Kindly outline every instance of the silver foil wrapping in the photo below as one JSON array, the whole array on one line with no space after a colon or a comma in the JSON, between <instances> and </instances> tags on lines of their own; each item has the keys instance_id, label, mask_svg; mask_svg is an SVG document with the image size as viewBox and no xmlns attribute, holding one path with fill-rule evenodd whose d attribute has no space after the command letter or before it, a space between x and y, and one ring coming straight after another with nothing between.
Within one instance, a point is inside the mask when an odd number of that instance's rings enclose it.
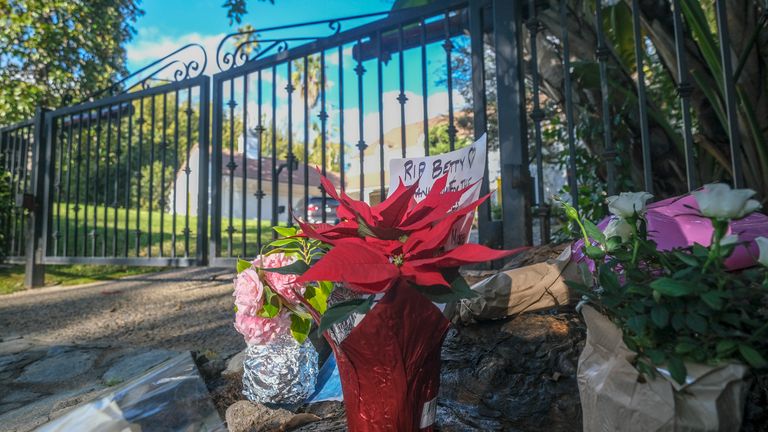
<instances>
[{"instance_id":1,"label":"silver foil wrapping","mask_svg":"<svg viewBox=\"0 0 768 432\"><path fill-rule=\"evenodd\" d=\"M248 400L264 404L285 407L290 407L300 404L315 390L316 380L318 372L318 355L314 347L308 340L301 345L288 333L278 337L268 344L264 345L248 345L244 360L243 387L243 393Z\"/></svg>"},{"instance_id":2,"label":"silver foil wrapping","mask_svg":"<svg viewBox=\"0 0 768 432\"><path fill-rule=\"evenodd\" d=\"M337 346L350 334L352 330L359 322L363 315L357 314L351 314L344 320L336 323L331 326L328 331L329 334ZM328 307L333 306L335 304L362 297L362 295L352 291L341 284L336 284L328 299Z\"/></svg>"}]
</instances>

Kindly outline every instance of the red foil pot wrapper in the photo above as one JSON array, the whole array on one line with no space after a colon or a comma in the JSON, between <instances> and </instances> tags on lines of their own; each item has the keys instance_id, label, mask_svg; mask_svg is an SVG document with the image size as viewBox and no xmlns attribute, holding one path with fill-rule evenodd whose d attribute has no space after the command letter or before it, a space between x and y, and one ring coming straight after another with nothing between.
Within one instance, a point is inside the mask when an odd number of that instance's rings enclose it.
<instances>
[{"instance_id":1,"label":"red foil pot wrapper","mask_svg":"<svg viewBox=\"0 0 768 432\"><path fill-rule=\"evenodd\" d=\"M394 431L432 431L434 426L440 378L441 348L449 325L448 321L434 304L406 283L401 283L390 290L341 343L337 352L337 361L340 375L349 430L353 432Z\"/></svg>"}]
</instances>

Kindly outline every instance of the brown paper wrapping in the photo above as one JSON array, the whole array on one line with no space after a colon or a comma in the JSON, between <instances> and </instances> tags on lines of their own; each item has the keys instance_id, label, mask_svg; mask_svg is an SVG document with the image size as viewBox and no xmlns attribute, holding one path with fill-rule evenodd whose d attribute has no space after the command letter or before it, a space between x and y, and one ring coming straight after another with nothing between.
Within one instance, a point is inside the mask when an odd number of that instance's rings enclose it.
<instances>
[{"instance_id":1,"label":"brown paper wrapping","mask_svg":"<svg viewBox=\"0 0 768 432\"><path fill-rule=\"evenodd\" d=\"M581 311L587 325L587 341L579 360L577 377L583 414L583 431L641 431L645 432L664 431L738 431L742 421L745 401L749 384L746 378L749 369L743 364L728 364L716 367L696 364L686 364L689 379L682 386L663 373L643 382L638 382L639 373L632 364L636 354L628 349L624 343L621 331L608 318L589 306L583 306Z\"/></svg>"},{"instance_id":2,"label":"brown paper wrapping","mask_svg":"<svg viewBox=\"0 0 768 432\"><path fill-rule=\"evenodd\" d=\"M446 308L446 314L453 322L469 324L477 321L499 319L516 314L546 309L569 303L570 297L569 290L565 282L566 278L575 275L575 264L570 264L570 248L566 248L556 259L498 273L473 285L472 288L479 296L463 300Z\"/></svg>"}]
</instances>

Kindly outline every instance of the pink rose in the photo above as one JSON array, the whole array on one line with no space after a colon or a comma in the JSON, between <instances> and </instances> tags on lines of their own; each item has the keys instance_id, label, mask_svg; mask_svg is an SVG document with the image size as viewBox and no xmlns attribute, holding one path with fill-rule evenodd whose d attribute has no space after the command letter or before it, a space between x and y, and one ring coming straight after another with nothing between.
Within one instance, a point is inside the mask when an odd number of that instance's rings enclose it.
<instances>
[{"instance_id":1,"label":"pink rose","mask_svg":"<svg viewBox=\"0 0 768 432\"><path fill-rule=\"evenodd\" d=\"M246 343L251 344L266 344L273 340L276 336L290 332L291 321L289 314L285 310L273 318L265 318L243 314L238 312L235 319L235 329L244 336Z\"/></svg>"},{"instance_id":2,"label":"pink rose","mask_svg":"<svg viewBox=\"0 0 768 432\"><path fill-rule=\"evenodd\" d=\"M303 295L305 290L303 284L296 282L297 275L286 275L274 272L265 271L264 274L264 280L276 293L292 304L299 304L299 295ZM262 268L280 268L291 264L295 262L297 258L288 256L282 253L269 254L271 255L257 257L253 262L254 266Z\"/></svg>"},{"instance_id":3,"label":"pink rose","mask_svg":"<svg viewBox=\"0 0 768 432\"><path fill-rule=\"evenodd\" d=\"M235 302L238 312L246 315L253 316L263 307L263 296L264 290L262 281L259 278L258 272L252 267L241 272L235 280L235 291L234 289Z\"/></svg>"}]
</instances>

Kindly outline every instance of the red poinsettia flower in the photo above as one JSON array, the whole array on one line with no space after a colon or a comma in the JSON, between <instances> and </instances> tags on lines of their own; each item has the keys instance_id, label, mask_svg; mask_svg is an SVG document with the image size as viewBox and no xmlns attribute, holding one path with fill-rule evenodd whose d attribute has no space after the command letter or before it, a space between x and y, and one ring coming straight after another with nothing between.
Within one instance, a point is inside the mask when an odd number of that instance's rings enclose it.
<instances>
[{"instance_id":1,"label":"red poinsettia flower","mask_svg":"<svg viewBox=\"0 0 768 432\"><path fill-rule=\"evenodd\" d=\"M451 227L460 216L445 219L434 226L420 230L408 237L405 241L352 237L337 239L328 253L304 273L296 282L302 282L322 280L346 283L351 289L365 293L378 293L386 291L393 286L399 278L420 286L451 286L443 275L443 269L454 268L466 264L490 261L502 258L518 252L523 248L509 251L492 249L476 244L465 244L444 253L440 250L450 234Z\"/></svg>"},{"instance_id":2,"label":"red poinsettia flower","mask_svg":"<svg viewBox=\"0 0 768 432\"><path fill-rule=\"evenodd\" d=\"M332 183L326 177L321 177L322 187L330 197L338 201L337 216L341 221L338 225L322 224L307 224L301 221L297 221L304 233L309 236L331 244L342 238L368 236L372 236L381 239L395 240L436 223L448 215L465 215L474 210L487 196L452 212L458 201L473 185L457 190L443 192L447 183L447 175L438 179L423 200L417 203L414 197L419 183L406 187L401 181L398 188L383 202L373 207L362 201L354 200L342 191L337 193Z\"/></svg>"},{"instance_id":3,"label":"red poinsettia flower","mask_svg":"<svg viewBox=\"0 0 768 432\"><path fill-rule=\"evenodd\" d=\"M328 180L323 178L323 184L330 196L339 201L338 217L344 221L335 226L324 224L313 225L299 222L305 235L333 245L329 252L299 278L301 282L322 280L346 283L352 289L366 293L378 293L386 291L400 279L419 286L451 286L443 275L443 270L467 264L496 260L518 252L524 248L508 251L494 250L478 244L465 244L446 252L444 248L454 226L481 203L487 196L451 212L467 189L443 192L448 178L444 177L437 181L424 200L417 204L413 196L416 190L415 186L406 187L402 185L386 200L373 208L363 202L354 200L343 193L337 194Z\"/></svg>"}]
</instances>

